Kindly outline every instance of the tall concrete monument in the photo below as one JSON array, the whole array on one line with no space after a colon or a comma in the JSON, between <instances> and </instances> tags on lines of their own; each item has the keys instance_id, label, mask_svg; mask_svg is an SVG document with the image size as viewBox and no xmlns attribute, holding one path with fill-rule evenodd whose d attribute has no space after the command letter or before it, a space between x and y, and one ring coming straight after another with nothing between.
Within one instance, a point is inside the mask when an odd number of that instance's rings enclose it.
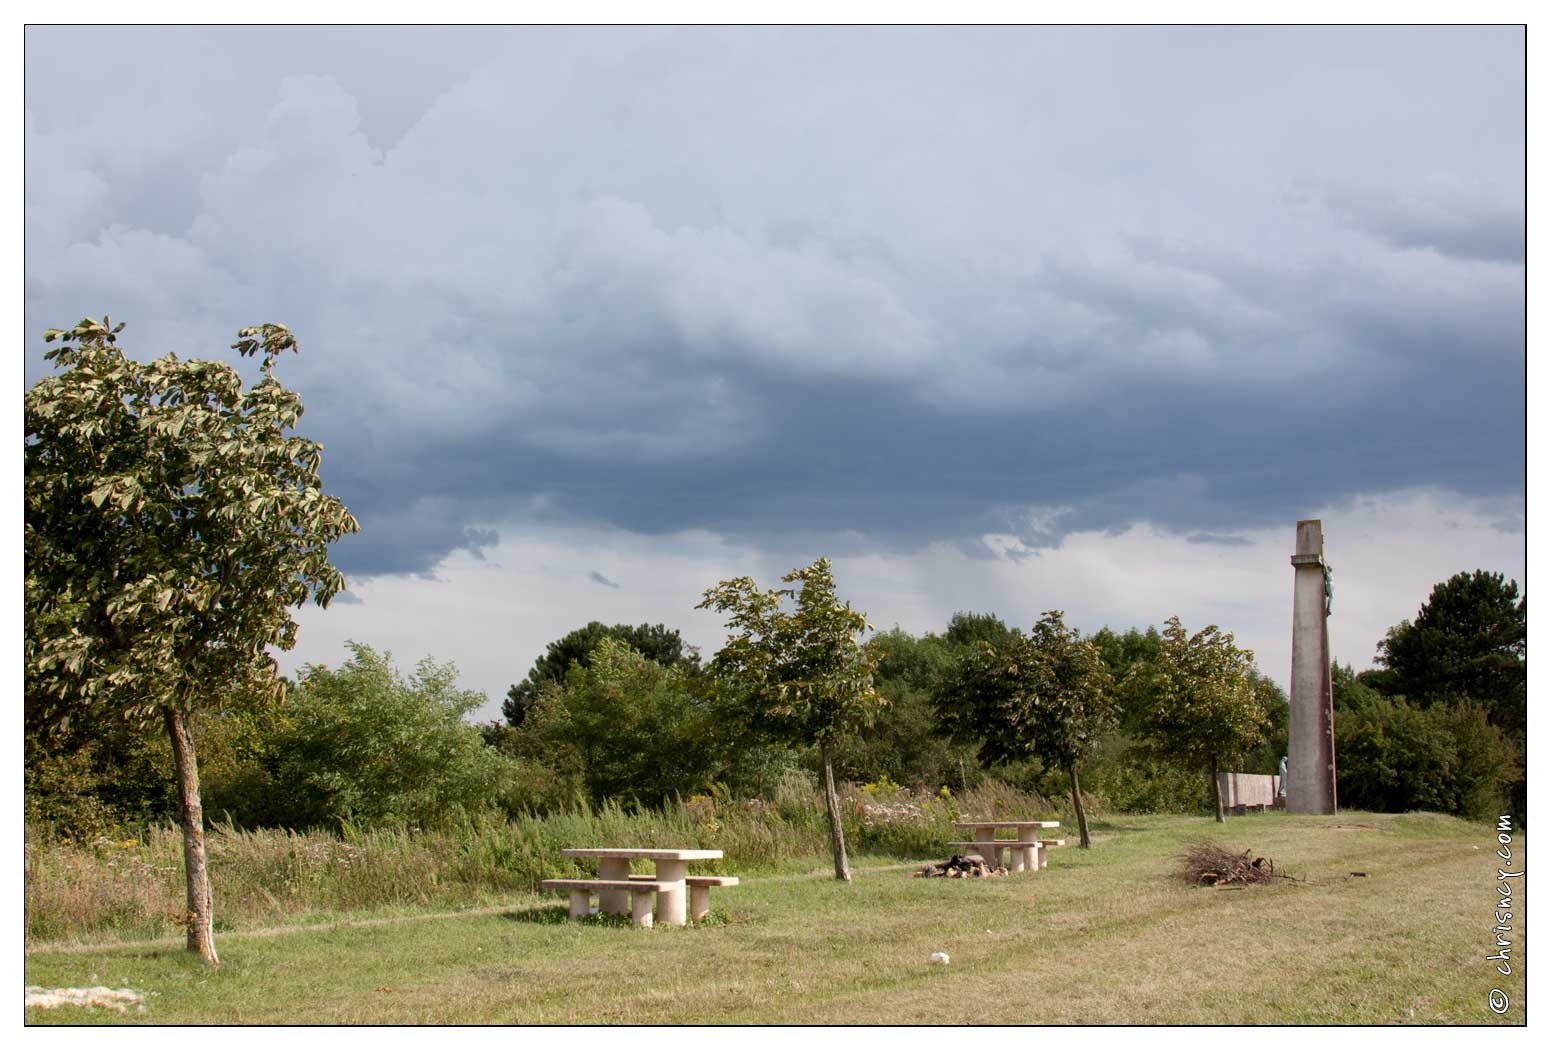
<instances>
[{"instance_id":1,"label":"tall concrete monument","mask_svg":"<svg viewBox=\"0 0 1551 1051\"><path fill-rule=\"evenodd\" d=\"M1305 520L1297 523L1295 554L1290 558L1294 571L1294 596L1291 685L1286 790L1287 810L1295 812L1333 814L1336 809L1336 787L1331 678L1327 619L1330 612L1331 593L1329 565L1324 560L1321 520Z\"/></svg>"}]
</instances>

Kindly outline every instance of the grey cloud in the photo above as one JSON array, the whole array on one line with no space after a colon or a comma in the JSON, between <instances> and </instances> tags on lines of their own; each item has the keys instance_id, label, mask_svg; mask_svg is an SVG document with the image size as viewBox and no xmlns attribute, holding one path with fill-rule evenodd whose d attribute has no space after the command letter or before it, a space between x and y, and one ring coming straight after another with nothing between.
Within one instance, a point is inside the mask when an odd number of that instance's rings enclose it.
<instances>
[{"instance_id":1,"label":"grey cloud","mask_svg":"<svg viewBox=\"0 0 1551 1051\"><path fill-rule=\"evenodd\" d=\"M1490 190L1452 186L1424 186L1401 191L1348 185L1332 188L1324 193L1325 202L1343 222L1400 249L1429 249L1461 259L1516 265L1525 263L1525 216L1523 199L1494 198Z\"/></svg>"},{"instance_id":2,"label":"grey cloud","mask_svg":"<svg viewBox=\"0 0 1551 1051\"><path fill-rule=\"evenodd\" d=\"M1186 541L1191 544L1233 547L1251 546L1252 540L1239 536L1205 533L1194 533L1186 537Z\"/></svg>"},{"instance_id":3,"label":"grey cloud","mask_svg":"<svg viewBox=\"0 0 1551 1051\"><path fill-rule=\"evenodd\" d=\"M477 556L499 540L495 531L474 526L467 521L468 507L459 507L449 491L400 502L394 492L366 492L353 486L329 484L327 470L324 479L330 490L341 497L361 524L361 531L339 540L331 549L335 562L350 576L370 576L385 573L408 573L431 577L438 561L453 550L465 550Z\"/></svg>"},{"instance_id":4,"label":"grey cloud","mask_svg":"<svg viewBox=\"0 0 1551 1051\"><path fill-rule=\"evenodd\" d=\"M1143 518L1192 537L1223 537L1361 493L1429 484L1479 496L1521 491L1524 465L1522 281L1510 263L1515 230L1522 246L1522 113L1501 105L1524 81L1518 34L1468 31L488 32L343 35L336 31L147 33L111 63L123 86L100 113L87 104L107 81L55 87L46 59L92 33L29 30L26 314L29 333L105 310L126 321L133 353L220 354L237 326L267 319L290 323L304 349L282 372L309 406L301 430L325 442L324 476L363 523L336 551L348 574L430 573L449 551L482 552L511 519L610 523L650 534L698 528L785 545L907 547L938 539L975 550L983 533L1011 534L1038 549L1077 529L1119 530ZM276 63L259 75L236 59L258 44ZM385 60L329 59L346 41ZM190 69L151 75L181 55Z\"/></svg>"},{"instance_id":5,"label":"grey cloud","mask_svg":"<svg viewBox=\"0 0 1551 1051\"><path fill-rule=\"evenodd\" d=\"M613 589L619 589L620 585L596 571L591 571L587 574L589 579L605 587Z\"/></svg>"}]
</instances>

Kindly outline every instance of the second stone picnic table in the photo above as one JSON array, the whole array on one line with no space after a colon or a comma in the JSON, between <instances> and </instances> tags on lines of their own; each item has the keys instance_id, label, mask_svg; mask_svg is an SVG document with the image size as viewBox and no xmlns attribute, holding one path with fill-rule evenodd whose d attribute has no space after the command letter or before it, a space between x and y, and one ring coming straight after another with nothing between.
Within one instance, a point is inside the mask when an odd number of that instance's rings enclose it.
<instances>
[{"instance_id":1,"label":"second stone picnic table","mask_svg":"<svg viewBox=\"0 0 1551 1051\"><path fill-rule=\"evenodd\" d=\"M974 841L950 843L950 847L978 847L988 864L999 865L1001 849L1007 848L1010 855L1008 869L1013 872L1029 870L1036 871L1043 866L1043 848L1038 836L1039 830L1060 828L1060 821L1013 821L979 820L953 823L954 828L974 830ZM1010 840L997 840L996 831L1007 828L1015 830L1018 838Z\"/></svg>"}]
</instances>

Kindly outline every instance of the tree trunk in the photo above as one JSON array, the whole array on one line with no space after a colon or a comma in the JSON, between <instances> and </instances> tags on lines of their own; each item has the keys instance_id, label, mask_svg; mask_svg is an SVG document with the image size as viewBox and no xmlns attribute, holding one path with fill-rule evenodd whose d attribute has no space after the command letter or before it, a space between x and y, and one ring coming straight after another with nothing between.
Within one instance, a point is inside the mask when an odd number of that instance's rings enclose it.
<instances>
[{"instance_id":1,"label":"tree trunk","mask_svg":"<svg viewBox=\"0 0 1551 1051\"><path fill-rule=\"evenodd\" d=\"M839 799L835 787L834 781L831 743L827 739L821 743L825 796L831 827L831 833L836 879L847 882L851 881L841 820Z\"/></svg>"},{"instance_id":2,"label":"tree trunk","mask_svg":"<svg viewBox=\"0 0 1551 1051\"><path fill-rule=\"evenodd\" d=\"M206 860L201 799L194 743L187 714L168 707L164 709L164 719L171 741L176 764L180 804L180 820L183 832L187 895L187 950L199 954L204 963L214 966L219 963L213 940L213 901Z\"/></svg>"},{"instance_id":3,"label":"tree trunk","mask_svg":"<svg viewBox=\"0 0 1551 1051\"><path fill-rule=\"evenodd\" d=\"M1215 812L1215 820L1221 824L1225 821L1221 789L1218 777L1217 761L1214 756L1210 762L1210 772Z\"/></svg>"},{"instance_id":4,"label":"tree trunk","mask_svg":"<svg viewBox=\"0 0 1551 1051\"><path fill-rule=\"evenodd\" d=\"M1073 801L1079 828L1080 846L1083 850L1091 847L1088 825L1080 794L1080 788L1076 766L1075 762L1068 766Z\"/></svg>"}]
</instances>

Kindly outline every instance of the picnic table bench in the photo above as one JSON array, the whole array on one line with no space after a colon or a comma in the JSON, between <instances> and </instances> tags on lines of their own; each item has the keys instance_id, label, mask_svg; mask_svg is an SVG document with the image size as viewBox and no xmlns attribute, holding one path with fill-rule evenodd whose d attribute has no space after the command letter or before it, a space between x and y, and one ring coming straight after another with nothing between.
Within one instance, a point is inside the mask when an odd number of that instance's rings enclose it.
<instances>
[{"instance_id":1,"label":"picnic table bench","mask_svg":"<svg viewBox=\"0 0 1551 1051\"><path fill-rule=\"evenodd\" d=\"M586 915L590 909L590 894L597 893L600 912L617 915L631 914L637 926L652 927L654 918L652 902L655 895L655 921L664 924L682 926L687 922L687 891L696 894L696 907L705 906L694 918L702 918L708 910L710 886L737 886L737 877L688 877L687 869L689 862L722 859L722 850L651 848L569 848L559 851L563 857L599 859L599 877L595 879L558 879L541 881L545 888L570 891L572 917ZM632 876L629 865L636 859L653 861L655 870L653 876Z\"/></svg>"},{"instance_id":2,"label":"picnic table bench","mask_svg":"<svg viewBox=\"0 0 1551 1051\"><path fill-rule=\"evenodd\" d=\"M1065 847L1065 839L1040 839L1039 830L1060 828L1060 821L1008 821L980 820L964 822L954 822L952 827L973 830L974 838L969 841L948 843L950 847L975 848L990 865L1001 865L1001 851L1006 850L1010 856L1007 867L1011 872L1034 871L1047 867L1046 851L1048 847ZM1014 829L1017 839L997 839L996 834L999 829Z\"/></svg>"},{"instance_id":3,"label":"picnic table bench","mask_svg":"<svg viewBox=\"0 0 1551 1051\"><path fill-rule=\"evenodd\" d=\"M654 924L653 896L671 892L676 885L673 881L657 881L645 876L640 879L616 880L594 879L552 879L542 881L543 887L569 891L570 897L569 915L573 919L585 918L591 914L591 895L597 893L601 901L604 894L616 893L629 895L630 913L636 926L651 928Z\"/></svg>"},{"instance_id":4,"label":"picnic table bench","mask_svg":"<svg viewBox=\"0 0 1551 1051\"><path fill-rule=\"evenodd\" d=\"M689 919L696 921L703 920L709 912L710 889L714 887L726 887L739 886L740 880L735 876L691 876L685 878L689 899ZM633 882L653 880L653 876L638 874L631 874L628 879Z\"/></svg>"}]
</instances>

